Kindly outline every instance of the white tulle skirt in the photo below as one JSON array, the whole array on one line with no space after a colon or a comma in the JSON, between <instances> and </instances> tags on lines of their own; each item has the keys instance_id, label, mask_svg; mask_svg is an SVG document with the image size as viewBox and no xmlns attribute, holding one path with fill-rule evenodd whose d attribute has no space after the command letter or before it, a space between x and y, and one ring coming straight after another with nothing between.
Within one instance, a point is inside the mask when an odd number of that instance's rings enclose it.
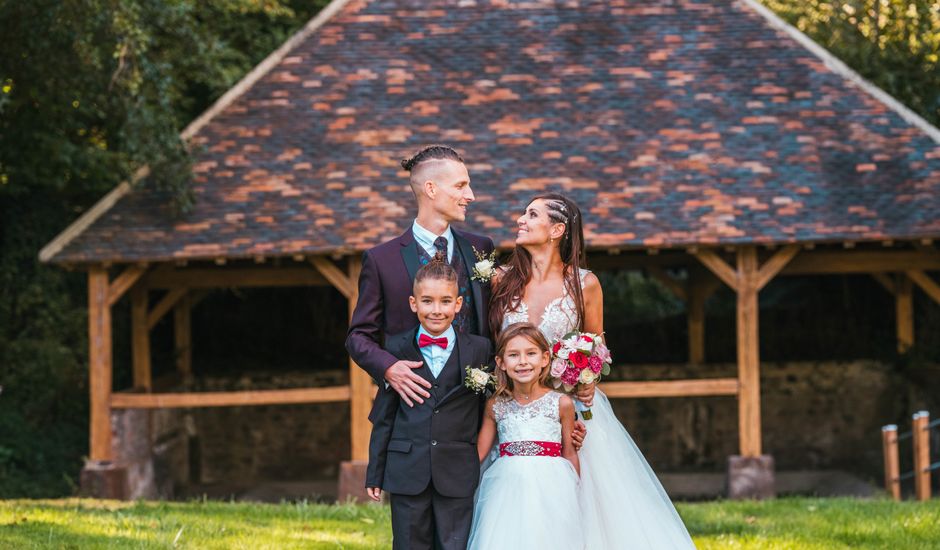
<instances>
[{"instance_id":1,"label":"white tulle skirt","mask_svg":"<svg viewBox=\"0 0 940 550\"><path fill-rule=\"evenodd\" d=\"M569 504L578 501L578 476L570 462L562 457L510 456L499 458L484 472L477 493L468 548L472 550L528 549L535 550L581 550L587 548L582 527L581 510Z\"/></svg>"},{"instance_id":2,"label":"white tulle skirt","mask_svg":"<svg viewBox=\"0 0 940 550\"><path fill-rule=\"evenodd\" d=\"M626 430L615 415L607 398L601 391L597 391L592 409L593 418L585 422L587 434L579 455L581 471L581 485L580 498L586 548L593 550L658 550L695 548L686 528L658 479Z\"/></svg>"}]
</instances>

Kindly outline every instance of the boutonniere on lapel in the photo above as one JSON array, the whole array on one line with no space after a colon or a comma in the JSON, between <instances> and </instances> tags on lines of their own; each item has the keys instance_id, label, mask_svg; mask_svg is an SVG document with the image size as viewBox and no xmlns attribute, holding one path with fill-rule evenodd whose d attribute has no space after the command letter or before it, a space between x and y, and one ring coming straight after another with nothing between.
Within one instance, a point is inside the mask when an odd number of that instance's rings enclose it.
<instances>
[{"instance_id":1,"label":"boutonniere on lapel","mask_svg":"<svg viewBox=\"0 0 940 550\"><path fill-rule=\"evenodd\" d=\"M486 370L485 367L473 368L468 365L465 368L467 375L464 381L465 387L471 391L478 394L486 392L487 389L495 389L495 376Z\"/></svg>"},{"instance_id":2,"label":"boutonniere on lapel","mask_svg":"<svg viewBox=\"0 0 940 550\"><path fill-rule=\"evenodd\" d=\"M472 269L471 279L483 283L489 282L495 273L496 265L496 251L486 254L472 247L475 256L477 260Z\"/></svg>"}]
</instances>

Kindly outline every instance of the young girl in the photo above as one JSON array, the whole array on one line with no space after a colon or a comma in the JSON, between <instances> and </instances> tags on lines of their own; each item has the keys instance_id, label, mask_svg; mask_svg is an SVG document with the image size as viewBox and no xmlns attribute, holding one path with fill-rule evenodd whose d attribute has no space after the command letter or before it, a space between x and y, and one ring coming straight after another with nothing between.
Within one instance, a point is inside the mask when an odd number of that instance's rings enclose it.
<instances>
[{"instance_id":1,"label":"young girl","mask_svg":"<svg viewBox=\"0 0 940 550\"><path fill-rule=\"evenodd\" d=\"M500 334L496 345L497 387L495 394L487 401L477 445L481 461L488 455L498 432L500 458L484 473L477 494L468 549L508 548L548 550L553 549L576 550L584 548L578 502L579 462L571 437L575 420L574 403L568 396L551 390L547 385L550 355L549 345L542 333L531 323L518 323L505 328Z\"/></svg>"}]
</instances>

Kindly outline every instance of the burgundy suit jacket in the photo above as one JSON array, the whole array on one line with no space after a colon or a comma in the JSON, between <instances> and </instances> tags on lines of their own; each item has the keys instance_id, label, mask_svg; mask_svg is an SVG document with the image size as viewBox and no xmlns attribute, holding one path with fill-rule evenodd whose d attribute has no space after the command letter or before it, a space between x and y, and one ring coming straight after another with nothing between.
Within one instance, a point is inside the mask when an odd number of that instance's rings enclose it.
<instances>
[{"instance_id":1,"label":"burgundy suit jacket","mask_svg":"<svg viewBox=\"0 0 940 550\"><path fill-rule=\"evenodd\" d=\"M364 253L359 281L359 295L346 340L346 348L351 358L382 386L386 369L399 360L383 348L384 336L401 333L418 325L417 315L410 310L409 299L413 291L413 282L420 263L412 230L410 226L401 236L374 247ZM494 250L493 241L487 237L457 230L451 227L454 237L454 253L460 253L469 270L477 262L472 248L487 254ZM489 284L471 280L471 287L477 324L482 336L489 338L487 316L490 293Z\"/></svg>"}]
</instances>

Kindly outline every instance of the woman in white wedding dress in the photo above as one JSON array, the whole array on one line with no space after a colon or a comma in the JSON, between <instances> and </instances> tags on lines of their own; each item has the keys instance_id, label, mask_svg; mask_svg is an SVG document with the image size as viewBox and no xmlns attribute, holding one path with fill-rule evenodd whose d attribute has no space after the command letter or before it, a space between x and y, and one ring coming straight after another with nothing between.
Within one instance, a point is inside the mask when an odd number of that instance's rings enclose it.
<instances>
[{"instance_id":1,"label":"woman in white wedding dress","mask_svg":"<svg viewBox=\"0 0 940 550\"><path fill-rule=\"evenodd\" d=\"M600 282L595 275L583 267L586 263L581 214L576 204L565 196L557 194L544 194L534 198L517 221L518 231L515 250L507 263L491 281L490 323L495 333L516 322L530 322L536 325L551 344L575 329L603 335L603 308ZM579 454L581 469L580 509L587 548L593 550L672 549L695 548L682 521L652 470L630 436L616 417L606 396L600 391L596 391L591 405L592 419L585 421L587 434Z\"/></svg>"}]
</instances>

